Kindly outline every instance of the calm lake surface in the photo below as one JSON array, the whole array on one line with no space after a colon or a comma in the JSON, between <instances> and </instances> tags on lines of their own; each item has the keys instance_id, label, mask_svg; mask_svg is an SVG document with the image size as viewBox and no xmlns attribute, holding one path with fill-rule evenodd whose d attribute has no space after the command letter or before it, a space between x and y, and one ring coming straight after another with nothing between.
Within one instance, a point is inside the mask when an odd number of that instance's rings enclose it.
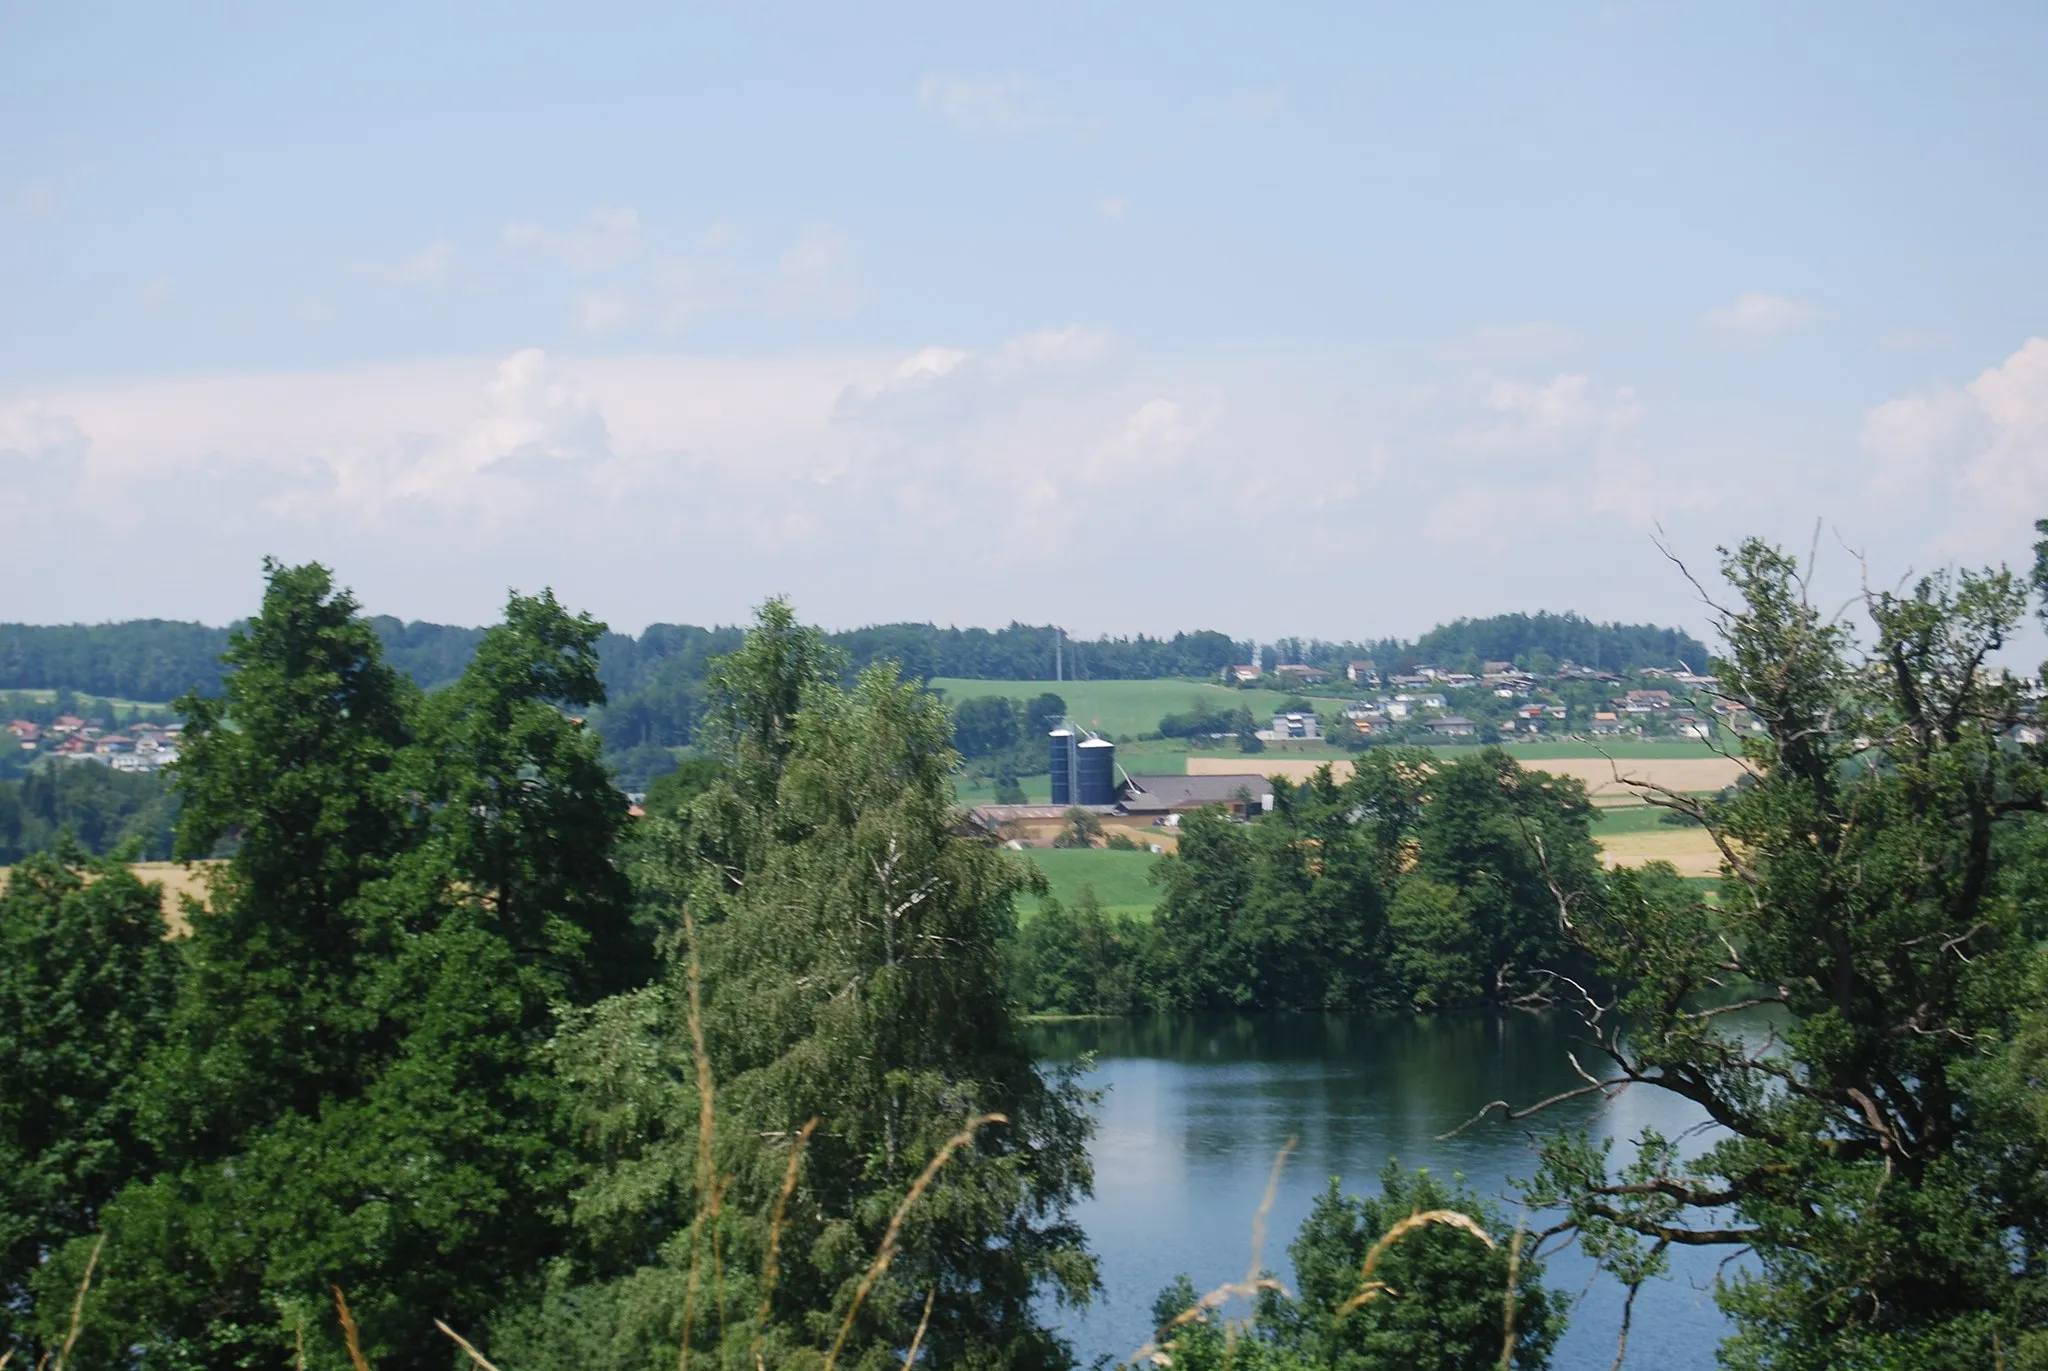
<instances>
[{"instance_id":1,"label":"calm lake surface","mask_svg":"<svg viewBox=\"0 0 2048 1371\"><path fill-rule=\"evenodd\" d=\"M1657 1091L1629 1090L1608 1105L1578 1100L1519 1126L1485 1123L1439 1141L1490 1099L1532 1102L1579 1083L1564 1055L1582 1042L1583 1030L1565 1015L1476 1015L1431 1017L1295 1016L1179 1016L1035 1025L1032 1041L1047 1064L1096 1058L1085 1084L1102 1092L1095 1142L1096 1195L1078 1211L1101 1265L1105 1293L1086 1311L1048 1311L1087 1363L1102 1354L1121 1360L1147 1340L1154 1295L1182 1271L1202 1290L1242 1277L1250 1258L1250 1226L1277 1152L1290 1136L1300 1141L1281 1178L1263 1261L1293 1285L1286 1247L1328 1177L1338 1175L1348 1193L1372 1193L1386 1159L1465 1176L1473 1188L1516 1213L1510 1179L1534 1171L1531 1127L1582 1126L1626 1142L1648 1124L1675 1136L1701 1122L1693 1107ZM1637 1303L1627 1366L1682 1371L1710 1368L1725 1325L1709 1290L1722 1251L1673 1252L1673 1277L1645 1288ZM1607 1367L1613 1359L1622 1295L1573 1251L1550 1261L1548 1282L1569 1294L1572 1320L1553 1360L1559 1371Z\"/></svg>"}]
</instances>

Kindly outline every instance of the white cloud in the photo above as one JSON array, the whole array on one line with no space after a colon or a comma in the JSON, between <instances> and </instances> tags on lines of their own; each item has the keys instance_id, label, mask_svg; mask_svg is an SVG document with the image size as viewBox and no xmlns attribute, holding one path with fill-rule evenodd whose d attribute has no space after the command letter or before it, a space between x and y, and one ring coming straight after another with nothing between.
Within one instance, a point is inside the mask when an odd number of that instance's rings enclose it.
<instances>
[{"instance_id":1,"label":"white cloud","mask_svg":"<svg viewBox=\"0 0 2048 1371\"><path fill-rule=\"evenodd\" d=\"M917 91L918 104L962 133L980 136L1007 136L1076 125L1076 120L1053 109L1027 80L1014 74L986 80L975 80L933 73L922 78Z\"/></svg>"},{"instance_id":2,"label":"white cloud","mask_svg":"<svg viewBox=\"0 0 2048 1371\"><path fill-rule=\"evenodd\" d=\"M0 449L66 454L38 507L50 527L201 528L190 558L146 579L91 540L0 541L0 584L37 584L42 618L171 613L220 621L248 611L261 554L327 559L375 610L472 623L492 614L507 585L546 585L627 629L655 619L730 622L770 590L790 590L805 614L834 625L909 617L968 623L1063 619L1078 630L1269 624L1328 635L1415 631L1458 613L1569 607L1602 617L1672 619L1693 602L1648 544L1654 521L1694 551L1761 530L1757 489L1805 516L1842 511L1870 463L1801 461L1656 403L1586 367L1489 374L1416 356L1414 375L1382 376L1340 351L1166 354L1076 323L964 346L946 338L893 350L563 356L538 351L321 372L203 376L140 383L0 390ZM1955 471L1974 459L1991 482L2024 482L2039 460L2040 358L2024 353L1957 391L1982 429L1950 440ZM1377 564L1432 567L1393 601L1337 596L1275 602L1263 581L1203 571L1283 556L1301 565L1351 566L1366 549Z\"/></svg>"},{"instance_id":3,"label":"white cloud","mask_svg":"<svg viewBox=\"0 0 2048 1371\"><path fill-rule=\"evenodd\" d=\"M635 306L631 297L619 289L579 292L574 300L574 314L578 329L586 334L599 335L613 332L631 320L635 313Z\"/></svg>"},{"instance_id":4,"label":"white cloud","mask_svg":"<svg viewBox=\"0 0 2048 1371\"><path fill-rule=\"evenodd\" d=\"M550 230L530 221L517 221L506 225L502 235L508 246L552 257L577 274L590 275L616 270L638 258L644 249L644 230L639 214L629 207L595 209L581 221L563 230Z\"/></svg>"},{"instance_id":5,"label":"white cloud","mask_svg":"<svg viewBox=\"0 0 2048 1371\"><path fill-rule=\"evenodd\" d=\"M0 457L27 464L75 466L83 457L89 444L86 435L71 415L52 411L43 404L32 402L11 411L0 411Z\"/></svg>"},{"instance_id":6,"label":"white cloud","mask_svg":"<svg viewBox=\"0 0 2048 1371\"><path fill-rule=\"evenodd\" d=\"M841 233L828 226L815 226L805 231L780 260L770 294L771 306L779 313L845 317L857 312L863 297L863 285L853 251Z\"/></svg>"},{"instance_id":7,"label":"white cloud","mask_svg":"<svg viewBox=\"0 0 2048 1371\"><path fill-rule=\"evenodd\" d=\"M444 280L454 259L454 248L446 242L439 242L392 262L362 264L356 269L359 275L372 280L407 286L420 286L434 284Z\"/></svg>"},{"instance_id":8,"label":"white cloud","mask_svg":"<svg viewBox=\"0 0 2048 1371\"><path fill-rule=\"evenodd\" d=\"M1585 374L1561 374L1542 384L1516 380L1497 380L1486 393L1484 407L1510 420L1515 431L1537 435L1595 428L1613 428L1632 422L1640 413L1632 388L1622 387L1606 393L1596 392Z\"/></svg>"},{"instance_id":9,"label":"white cloud","mask_svg":"<svg viewBox=\"0 0 2048 1371\"><path fill-rule=\"evenodd\" d=\"M1862 440L1877 461L1869 482L1870 494L1944 527L1946 554L1982 558L1981 549L2022 533L2031 521L2048 512L2048 338L2033 337L2002 361L1963 386L1938 386L1883 402L1865 415Z\"/></svg>"},{"instance_id":10,"label":"white cloud","mask_svg":"<svg viewBox=\"0 0 2048 1371\"><path fill-rule=\"evenodd\" d=\"M1119 223L1125 218L1129 208L1129 203L1126 197L1118 195L1105 196L1097 202L1097 210L1102 219L1110 223Z\"/></svg>"},{"instance_id":11,"label":"white cloud","mask_svg":"<svg viewBox=\"0 0 2048 1371\"><path fill-rule=\"evenodd\" d=\"M1732 302L1707 311L1703 321L1708 328L1724 338L1747 343L1763 343L1798 332L1818 321L1821 313L1815 304L1760 290L1749 290L1741 293Z\"/></svg>"}]
</instances>

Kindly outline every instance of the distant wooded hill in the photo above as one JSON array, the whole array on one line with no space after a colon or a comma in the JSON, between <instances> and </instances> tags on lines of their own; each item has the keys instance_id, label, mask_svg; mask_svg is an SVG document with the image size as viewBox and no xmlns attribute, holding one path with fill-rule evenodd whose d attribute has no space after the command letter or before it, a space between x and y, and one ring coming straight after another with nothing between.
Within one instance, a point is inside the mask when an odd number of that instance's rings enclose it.
<instances>
[{"instance_id":1,"label":"distant wooded hill","mask_svg":"<svg viewBox=\"0 0 2048 1371\"><path fill-rule=\"evenodd\" d=\"M1210 629L1157 637L1070 639L1054 627L1013 624L998 630L907 624L871 626L830 635L856 668L893 659L912 677L1034 681L1060 674L1070 679L1122 680L1214 676L1229 664L1249 660L1251 645ZM1361 642L1284 639L1267 647L1267 662L1303 662L1340 672L1348 661L1373 658L1384 673L1428 660L1449 667L1488 660L1584 664L1619 671L1683 661L1699 670L1706 663L1706 646L1684 632L1651 625L1599 624L1573 614L1540 613L1459 620L1432 630L1413 643L1395 639ZM92 696L165 702L190 689L217 693L228 629L175 621L142 620L90 626L0 625L0 690L61 688ZM601 670L611 701L597 721L629 785L662 768L666 749L690 744L702 713L704 680L710 660L739 646L741 628L656 624L637 636L607 632L600 642ZM374 617L388 661L430 690L460 675L481 636L482 629Z\"/></svg>"}]
</instances>

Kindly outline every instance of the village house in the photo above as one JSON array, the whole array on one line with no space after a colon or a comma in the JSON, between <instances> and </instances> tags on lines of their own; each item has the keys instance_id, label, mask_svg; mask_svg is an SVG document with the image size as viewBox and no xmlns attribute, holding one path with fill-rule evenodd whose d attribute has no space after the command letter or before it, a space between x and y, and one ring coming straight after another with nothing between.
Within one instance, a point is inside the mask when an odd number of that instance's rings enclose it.
<instances>
[{"instance_id":1,"label":"village house","mask_svg":"<svg viewBox=\"0 0 2048 1371\"><path fill-rule=\"evenodd\" d=\"M1368 659L1349 663L1345 672L1347 679L1356 685L1367 688L1376 688L1381 684L1374 660Z\"/></svg>"},{"instance_id":2,"label":"village house","mask_svg":"<svg viewBox=\"0 0 2048 1371\"><path fill-rule=\"evenodd\" d=\"M1615 711L1600 711L1593 714L1589 730L1595 735L1614 735L1629 731L1634 726L1623 721Z\"/></svg>"},{"instance_id":3,"label":"village house","mask_svg":"<svg viewBox=\"0 0 2048 1371\"><path fill-rule=\"evenodd\" d=\"M1393 702L1405 704L1416 710L1441 712L1447 708L1447 698L1439 693L1397 693Z\"/></svg>"},{"instance_id":4,"label":"village house","mask_svg":"<svg viewBox=\"0 0 2048 1371\"><path fill-rule=\"evenodd\" d=\"M1257 730L1257 737L1264 741L1314 740L1321 736L1317 716L1312 712L1285 712L1274 714L1270 729Z\"/></svg>"},{"instance_id":5,"label":"village house","mask_svg":"<svg viewBox=\"0 0 2048 1371\"><path fill-rule=\"evenodd\" d=\"M1225 680L1242 684L1255 683L1261 679L1262 674L1258 665L1248 664L1239 664L1226 667L1223 673Z\"/></svg>"},{"instance_id":6,"label":"village house","mask_svg":"<svg viewBox=\"0 0 2048 1371\"><path fill-rule=\"evenodd\" d=\"M1458 715L1445 715L1444 717L1431 721L1427 727L1432 734L1447 737L1470 737L1475 734L1476 728L1472 721Z\"/></svg>"},{"instance_id":7,"label":"village house","mask_svg":"<svg viewBox=\"0 0 2048 1371\"><path fill-rule=\"evenodd\" d=\"M1285 681L1307 683L1318 683L1328 679L1328 673L1316 668L1301 664L1282 664L1274 667L1274 675Z\"/></svg>"}]
</instances>

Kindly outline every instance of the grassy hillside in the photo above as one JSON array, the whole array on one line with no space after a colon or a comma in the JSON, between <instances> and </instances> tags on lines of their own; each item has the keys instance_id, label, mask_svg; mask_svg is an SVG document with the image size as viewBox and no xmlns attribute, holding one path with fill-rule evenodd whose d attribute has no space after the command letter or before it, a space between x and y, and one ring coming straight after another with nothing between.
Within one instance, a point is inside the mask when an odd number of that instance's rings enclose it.
<instances>
[{"instance_id":1,"label":"grassy hillside","mask_svg":"<svg viewBox=\"0 0 2048 1371\"><path fill-rule=\"evenodd\" d=\"M1107 911L1149 916L1157 904L1159 890L1148 881L1149 873L1159 857L1153 853L1092 849L1029 849L1024 855L1046 874L1053 898L1070 907L1085 887L1092 887L1097 900ZM1036 910L1036 902L1028 896L1021 911L1027 917Z\"/></svg>"},{"instance_id":2,"label":"grassy hillside","mask_svg":"<svg viewBox=\"0 0 2048 1371\"><path fill-rule=\"evenodd\" d=\"M972 680L956 678L935 678L928 683L954 701L990 695L1026 699L1048 691L1066 700L1071 717L1088 728L1112 736L1132 736L1156 730L1163 715L1193 710L1249 708L1261 724L1290 696L1273 690L1229 688L1218 683L1185 680L1033 681Z\"/></svg>"}]
</instances>

